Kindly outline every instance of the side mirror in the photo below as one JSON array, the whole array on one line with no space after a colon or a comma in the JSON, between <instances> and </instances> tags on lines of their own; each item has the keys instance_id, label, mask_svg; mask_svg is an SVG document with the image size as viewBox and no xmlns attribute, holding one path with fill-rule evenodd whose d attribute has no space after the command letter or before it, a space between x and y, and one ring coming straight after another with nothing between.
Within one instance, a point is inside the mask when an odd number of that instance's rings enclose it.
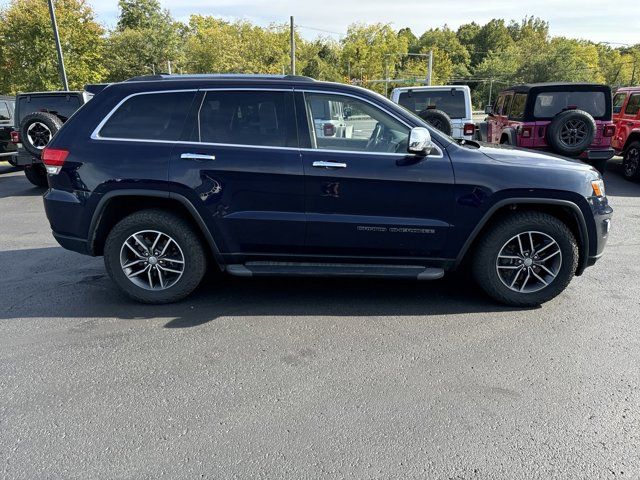
<instances>
[{"instance_id":1,"label":"side mirror","mask_svg":"<svg viewBox=\"0 0 640 480\"><path fill-rule=\"evenodd\" d=\"M484 113L488 115L493 115L493 109L492 105L487 105L486 107L485 105Z\"/></svg>"},{"instance_id":2,"label":"side mirror","mask_svg":"<svg viewBox=\"0 0 640 480\"><path fill-rule=\"evenodd\" d=\"M429 130L423 127L413 127L409 135L408 150L409 153L425 156L430 154L434 147Z\"/></svg>"}]
</instances>

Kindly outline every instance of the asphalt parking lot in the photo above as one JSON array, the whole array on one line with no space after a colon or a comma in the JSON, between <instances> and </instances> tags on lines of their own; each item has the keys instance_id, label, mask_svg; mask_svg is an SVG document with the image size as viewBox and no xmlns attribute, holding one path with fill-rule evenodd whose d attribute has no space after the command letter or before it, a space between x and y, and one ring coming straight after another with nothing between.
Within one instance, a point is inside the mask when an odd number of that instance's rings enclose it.
<instances>
[{"instance_id":1,"label":"asphalt parking lot","mask_svg":"<svg viewBox=\"0 0 640 480\"><path fill-rule=\"evenodd\" d=\"M495 304L462 276L431 283L359 280L265 279L211 278L184 302L167 306L143 306L126 299L107 278L100 258L86 257L61 249L51 237L38 191L21 174L0 163L0 478L414 478L463 479L640 478L640 185L623 181L615 160L605 178L615 218L605 257L570 285L564 294L537 310L512 309Z\"/></svg>"}]
</instances>

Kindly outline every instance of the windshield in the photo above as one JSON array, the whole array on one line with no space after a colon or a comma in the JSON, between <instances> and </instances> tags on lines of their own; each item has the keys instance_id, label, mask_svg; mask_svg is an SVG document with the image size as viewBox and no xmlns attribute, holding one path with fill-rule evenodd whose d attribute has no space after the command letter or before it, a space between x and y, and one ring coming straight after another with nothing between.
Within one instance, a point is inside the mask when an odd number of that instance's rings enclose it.
<instances>
[{"instance_id":1,"label":"windshield","mask_svg":"<svg viewBox=\"0 0 640 480\"><path fill-rule=\"evenodd\" d=\"M433 108L441 110L448 114L450 118L455 119L466 118L465 96L463 90L455 89L448 89L446 90L411 90L400 93L399 100L399 104L416 114L428 108Z\"/></svg>"},{"instance_id":2,"label":"windshield","mask_svg":"<svg viewBox=\"0 0 640 480\"><path fill-rule=\"evenodd\" d=\"M543 92L538 94L535 101L534 114L535 118L552 118L564 110L571 109L575 109L584 110L596 118L605 116L607 111L606 98L605 93L601 91L575 91L571 92L561 91L556 92Z\"/></svg>"}]
</instances>

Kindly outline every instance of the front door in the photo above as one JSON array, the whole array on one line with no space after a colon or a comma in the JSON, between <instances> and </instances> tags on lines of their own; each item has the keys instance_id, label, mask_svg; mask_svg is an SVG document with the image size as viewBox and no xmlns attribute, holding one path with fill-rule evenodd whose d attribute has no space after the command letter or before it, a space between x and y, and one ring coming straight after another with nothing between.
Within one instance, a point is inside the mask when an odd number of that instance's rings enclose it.
<instances>
[{"instance_id":1,"label":"front door","mask_svg":"<svg viewBox=\"0 0 640 480\"><path fill-rule=\"evenodd\" d=\"M206 213L206 220L218 247L228 263L240 262L252 255L260 256L281 253L292 253L303 248L305 228L303 169L298 148L292 90L218 89L200 93L196 106L192 132L186 141L175 146L171 154L170 181L172 190L189 198L193 204Z\"/></svg>"},{"instance_id":2,"label":"front door","mask_svg":"<svg viewBox=\"0 0 640 480\"><path fill-rule=\"evenodd\" d=\"M310 148L303 149L307 221L306 246L310 254L337 257L435 258L441 255L445 246L452 216L453 194L453 170L447 155L441 148L426 158L407 154L407 146L410 127L378 106L366 100L339 94L305 92L296 94L305 97L297 105L304 104L306 121L301 122L300 136L309 135ZM345 128L338 134L317 136L317 114L323 110L322 103L339 104L337 110L345 112Z\"/></svg>"}]
</instances>

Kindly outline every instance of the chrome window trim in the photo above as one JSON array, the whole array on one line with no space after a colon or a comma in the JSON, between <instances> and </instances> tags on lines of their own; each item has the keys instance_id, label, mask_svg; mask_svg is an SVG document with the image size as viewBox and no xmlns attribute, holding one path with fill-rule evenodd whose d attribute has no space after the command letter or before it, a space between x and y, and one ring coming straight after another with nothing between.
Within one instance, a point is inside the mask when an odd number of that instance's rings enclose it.
<instances>
[{"instance_id":1,"label":"chrome window trim","mask_svg":"<svg viewBox=\"0 0 640 480\"><path fill-rule=\"evenodd\" d=\"M90 138L96 140L136 141L143 142L151 142L172 143L175 141L127 138L127 139L112 137L103 137L100 135L100 131L108 121L123 104L130 99L137 96L158 94L177 93L185 93L192 92L197 93L198 89L185 89L181 90L157 90L145 92L138 92L128 95L115 105L112 109L101 121L91 134Z\"/></svg>"},{"instance_id":2,"label":"chrome window trim","mask_svg":"<svg viewBox=\"0 0 640 480\"><path fill-rule=\"evenodd\" d=\"M398 116L376 103L360 96L348 93L322 90L303 88L301 89L295 89L295 91L300 91L304 93L324 94L331 95L352 97L358 100L366 102L377 108L395 119L410 129L415 128ZM370 152L343 150L339 150L321 149L316 147L312 149L300 149L303 150L308 150L338 153L346 152L348 153L363 154L386 155L404 156L411 155L416 155L409 152L403 153ZM437 149L438 153L437 155L427 155L428 157L435 158L443 158L444 156L442 149L434 142L432 141L433 146ZM309 110L308 105L305 97L305 110ZM312 140L315 139L315 128L314 133ZM311 124L309 128L313 128Z\"/></svg>"},{"instance_id":3,"label":"chrome window trim","mask_svg":"<svg viewBox=\"0 0 640 480\"><path fill-rule=\"evenodd\" d=\"M329 90L323 90L303 88L299 89L294 87L242 87L225 86L218 87L195 89L159 90L132 93L118 102L100 122L89 137L94 140L106 141L151 143L160 144L197 145L228 147L235 147L255 149L266 149L277 150L340 153L359 155L400 156L415 155L408 152L404 153L374 152L309 148L252 145L246 144L234 144L193 141L142 139L134 138L102 137L99 132L107 122L126 101L136 96L171 93L185 93L192 92L197 93L202 92L227 90L236 91L283 91L316 93L351 97L368 103L388 114L409 128L413 128L409 123L376 103L357 95ZM443 149L434 142L434 147L439 153L427 155L431 158L444 158ZM197 111L202 107L202 103Z\"/></svg>"}]
</instances>

